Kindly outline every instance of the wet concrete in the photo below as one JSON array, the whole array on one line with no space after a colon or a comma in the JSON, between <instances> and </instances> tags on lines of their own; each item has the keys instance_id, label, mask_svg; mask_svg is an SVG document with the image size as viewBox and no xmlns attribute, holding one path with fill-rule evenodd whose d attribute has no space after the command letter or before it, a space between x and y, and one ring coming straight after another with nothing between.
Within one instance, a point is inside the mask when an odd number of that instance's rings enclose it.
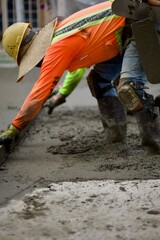
<instances>
[{"instance_id":1,"label":"wet concrete","mask_svg":"<svg viewBox=\"0 0 160 240\"><path fill-rule=\"evenodd\" d=\"M91 97L84 78L78 87L65 104L56 109L50 117L44 109L33 123L23 139L0 168L0 235L0 239L24 239L72 239L76 240L83 239L98 239L103 240L107 239L158 240L160 236L159 224L160 220L160 197L159 193L160 165L160 155L150 155L141 147L137 125L133 116L128 116L127 145L107 144L95 99ZM38 74L38 70L32 71L21 84L15 84L16 68L7 70L0 68L1 74L0 80L1 84L0 94L1 108L1 131L5 130L7 126L18 111L25 97L34 83ZM157 86L151 89L157 96Z\"/></svg>"}]
</instances>

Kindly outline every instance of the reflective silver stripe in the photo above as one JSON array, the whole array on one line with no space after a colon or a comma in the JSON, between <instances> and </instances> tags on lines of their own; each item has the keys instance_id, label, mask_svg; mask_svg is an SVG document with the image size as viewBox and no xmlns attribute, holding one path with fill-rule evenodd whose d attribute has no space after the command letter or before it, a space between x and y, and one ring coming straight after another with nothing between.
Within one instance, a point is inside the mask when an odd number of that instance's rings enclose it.
<instances>
[{"instance_id":1,"label":"reflective silver stripe","mask_svg":"<svg viewBox=\"0 0 160 240\"><path fill-rule=\"evenodd\" d=\"M94 21L97 21L102 19L113 15L113 13L111 9L108 9L104 11L93 15L88 17L86 17L76 22L69 25L70 26L64 27L64 28L60 30L55 32L53 36L53 38L58 36L69 32L76 29L80 28L82 29L87 27L87 25Z\"/></svg>"}]
</instances>

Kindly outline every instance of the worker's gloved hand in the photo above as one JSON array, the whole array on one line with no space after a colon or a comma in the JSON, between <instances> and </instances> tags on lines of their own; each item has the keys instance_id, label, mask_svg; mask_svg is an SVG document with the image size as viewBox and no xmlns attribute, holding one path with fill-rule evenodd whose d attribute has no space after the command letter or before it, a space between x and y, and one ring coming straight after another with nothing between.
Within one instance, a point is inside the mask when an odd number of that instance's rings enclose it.
<instances>
[{"instance_id":1,"label":"worker's gloved hand","mask_svg":"<svg viewBox=\"0 0 160 240\"><path fill-rule=\"evenodd\" d=\"M11 124L7 130L3 133L0 135L0 145L4 144L5 145L10 145L14 139L18 138L19 134L20 134L20 130Z\"/></svg>"},{"instance_id":2,"label":"worker's gloved hand","mask_svg":"<svg viewBox=\"0 0 160 240\"><path fill-rule=\"evenodd\" d=\"M57 94L51 94L46 102L43 107L48 107L48 113L49 115L53 112L54 108L64 103L66 101L65 98L67 97L58 92Z\"/></svg>"},{"instance_id":3,"label":"worker's gloved hand","mask_svg":"<svg viewBox=\"0 0 160 240\"><path fill-rule=\"evenodd\" d=\"M58 94L58 90L54 90L49 96L48 99L49 99Z\"/></svg>"}]
</instances>

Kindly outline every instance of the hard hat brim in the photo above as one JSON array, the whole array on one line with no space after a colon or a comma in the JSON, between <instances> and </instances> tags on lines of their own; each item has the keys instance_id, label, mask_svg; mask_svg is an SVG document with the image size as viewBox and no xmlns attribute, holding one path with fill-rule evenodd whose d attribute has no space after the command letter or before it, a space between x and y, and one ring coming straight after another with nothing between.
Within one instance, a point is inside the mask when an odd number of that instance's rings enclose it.
<instances>
[{"instance_id":1,"label":"hard hat brim","mask_svg":"<svg viewBox=\"0 0 160 240\"><path fill-rule=\"evenodd\" d=\"M36 35L34 39L24 55L21 60L19 64L19 70L18 75L17 82L20 82L26 74L40 62L44 56L47 50L51 43L52 38L57 22L57 18L55 18L55 19L43 27Z\"/></svg>"}]
</instances>

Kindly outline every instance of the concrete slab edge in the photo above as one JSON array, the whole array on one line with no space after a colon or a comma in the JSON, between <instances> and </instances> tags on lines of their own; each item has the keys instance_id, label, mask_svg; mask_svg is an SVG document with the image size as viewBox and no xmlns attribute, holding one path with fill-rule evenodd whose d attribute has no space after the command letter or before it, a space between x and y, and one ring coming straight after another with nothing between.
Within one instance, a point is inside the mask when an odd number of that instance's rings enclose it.
<instances>
[{"instance_id":1,"label":"concrete slab edge","mask_svg":"<svg viewBox=\"0 0 160 240\"><path fill-rule=\"evenodd\" d=\"M4 163L7 158L12 152L14 150L15 146L17 146L20 141L21 141L24 136L25 132L29 129L29 126L27 127L22 131L18 140L17 141L13 141L9 147L8 149L5 145L0 145L0 166Z\"/></svg>"},{"instance_id":2,"label":"concrete slab edge","mask_svg":"<svg viewBox=\"0 0 160 240\"><path fill-rule=\"evenodd\" d=\"M2 164L7 156L5 146L1 145L0 146L0 166Z\"/></svg>"}]
</instances>

